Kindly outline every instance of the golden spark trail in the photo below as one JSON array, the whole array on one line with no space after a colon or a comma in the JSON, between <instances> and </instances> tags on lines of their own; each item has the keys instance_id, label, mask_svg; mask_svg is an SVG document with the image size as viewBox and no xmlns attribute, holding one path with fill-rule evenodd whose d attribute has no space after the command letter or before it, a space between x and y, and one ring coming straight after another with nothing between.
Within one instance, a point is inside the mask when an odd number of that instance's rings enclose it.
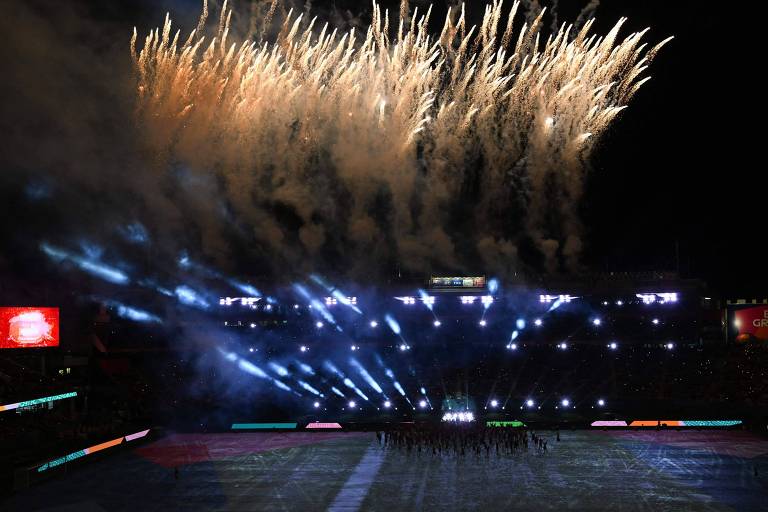
<instances>
[{"instance_id":1,"label":"golden spark trail","mask_svg":"<svg viewBox=\"0 0 768 512\"><path fill-rule=\"evenodd\" d=\"M592 19L579 29L567 24L546 38L541 33L543 12L529 25L515 19L521 3L516 0L508 12L498 0L487 6L480 26L467 27L463 4L459 13L450 10L437 37L428 31L431 7L424 13L402 1L396 22L374 2L372 22L364 34L353 29L343 33L315 20L288 11L273 41L231 41L230 12L225 4L214 37L204 35L207 4L196 29L181 43L178 32L171 36L171 19L147 35L138 51L136 31L130 43L137 76L136 116L153 149L200 169L217 170L224 178L235 207L258 226L266 243L281 229L252 205L268 198L293 205L309 231L301 239L309 253L321 246L325 235L316 215L340 215L326 197L316 197L312 190L334 180L352 196L348 237L359 244L375 243L367 210L379 186L388 186L395 209L393 221L401 254L421 258L425 251L415 240L442 245L445 205L458 197L468 173L479 176L481 193L472 214L481 218L503 208L510 175L523 173L527 177L528 231L540 243L553 236L544 231L545 183L552 180L560 191L566 233L576 230L575 206L581 194L585 160L596 142L646 80L643 73L667 39L649 49L642 41L645 31L618 38L626 19L620 19L604 38L591 35ZM421 208L415 213L405 206L415 195L421 197ZM503 229L490 226L488 236L502 239ZM276 0L269 7L268 23L273 18ZM452 252L449 246L444 250L449 263Z\"/></svg>"}]
</instances>

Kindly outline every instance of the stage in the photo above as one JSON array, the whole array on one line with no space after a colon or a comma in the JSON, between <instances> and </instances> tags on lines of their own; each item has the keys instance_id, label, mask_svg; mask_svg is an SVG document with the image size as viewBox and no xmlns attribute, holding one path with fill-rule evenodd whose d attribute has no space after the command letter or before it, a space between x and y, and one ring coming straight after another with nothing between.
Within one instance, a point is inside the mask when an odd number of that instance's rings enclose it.
<instances>
[{"instance_id":1,"label":"stage","mask_svg":"<svg viewBox=\"0 0 768 512\"><path fill-rule=\"evenodd\" d=\"M768 511L768 440L740 431L578 431L561 431L561 442L557 442L553 431L538 432L549 441L547 454L530 453L513 456L437 456L380 449L373 433L298 433L175 434L86 463L68 473L12 496L0 509L16 511L160 511L217 510L256 511L373 510L389 512L408 510L538 510L705 511Z\"/></svg>"}]
</instances>

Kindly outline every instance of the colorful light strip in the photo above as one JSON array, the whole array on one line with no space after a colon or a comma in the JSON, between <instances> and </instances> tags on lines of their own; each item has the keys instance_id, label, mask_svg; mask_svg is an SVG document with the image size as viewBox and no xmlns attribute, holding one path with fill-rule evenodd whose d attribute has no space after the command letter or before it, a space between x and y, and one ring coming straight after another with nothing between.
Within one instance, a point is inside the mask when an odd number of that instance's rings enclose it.
<instances>
[{"instance_id":1,"label":"colorful light strip","mask_svg":"<svg viewBox=\"0 0 768 512\"><path fill-rule=\"evenodd\" d=\"M69 398L77 397L77 392L66 393L57 395L29 400L12 404L0 405L0 412L9 410L13 410L18 408L22 408Z\"/></svg>"},{"instance_id":2,"label":"colorful light strip","mask_svg":"<svg viewBox=\"0 0 768 512\"><path fill-rule=\"evenodd\" d=\"M127 435L125 437L126 442L132 441L136 439L145 437L148 433L149 433L150 429L146 429L148 430L141 431L133 434Z\"/></svg>"},{"instance_id":3,"label":"colorful light strip","mask_svg":"<svg viewBox=\"0 0 768 512\"><path fill-rule=\"evenodd\" d=\"M310 423L304 428L309 429L340 429L343 427L338 423L329 423L313 422L315 423Z\"/></svg>"},{"instance_id":4,"label":"colorful light strip","mask_svg":"<svg viewBox=\"0 0 768 512\"><path fill-rule=\"evenodd\" d=\"M526 425L522 421L514 420L512 421L487 421L486 424L487 427L523 427Z\"/></svg>"},{"instance_id":5,"label":"colorful light strip","mask_svg":"<svg viewBox=\"0 0 768 512\"><path fill-rule=\"evenodd\" d=\"M742 424L742 420L683 420L682 422L685 426L700 427L720 427L733 426Z\"/></svg>"},{"instance_id":6,"label":"colorful light strip","mask_svg":"<svg viewBox=\"0 0 768 512\"><path fill-rule=\"evenodd\" d=\"M295 429L298 423L233 423L231 429L234 430L252 430L285 429Z\"/></svg>"},{"instance_id":7,"label":"colorful light strip","mask_svg":"<svg viewBox=\"0 0 768 512\"><path fill-rule=\"evenodd\" d=\"M728 427L742 424L742 420L635 420L630 422L615 420L602 420L591 422L591 427L650 427L656 427L660 426L671 427Z\"/></svg>"},{"instance_id":8,"label":"colorful light strip","mask_svg":"<svg viewBox=\"0 0 768 512\"><path fill-rule=\"evenodd\" d=\"M634 420L628 425L631 427L656 427L660 425L670 427L683 426L681 421L677 420Z\"/></svg>"},{"instance_id":9,"label":"colorful light strip","mask_svg":"<svg viewBox=\"0 0 768 512\"><path fill-rule=\"evenodd\" d=\"M37 468L37 472L42 472L60 465L111 447L121 444L124 440L127 442L144 437L149 433L150 429L142 431L102 443L74 452L63 457L58 458L45 463Z\"/></svg>"}]
</instances>

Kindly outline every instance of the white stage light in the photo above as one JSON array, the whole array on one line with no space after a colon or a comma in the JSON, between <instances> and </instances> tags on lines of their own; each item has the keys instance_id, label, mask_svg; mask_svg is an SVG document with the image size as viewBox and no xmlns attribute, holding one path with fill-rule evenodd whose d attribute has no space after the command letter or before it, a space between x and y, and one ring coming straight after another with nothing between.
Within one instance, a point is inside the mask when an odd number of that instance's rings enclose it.
<instances>
[{"instance_id":1,"label":"white stage light","mask_svg":"<svg viewBox=\"0 0 768 512\"><path fill-rule=\"evenodd\" d=\"M601 319L599 318L594 318L592 321L593 325L597 326L601 325Z\"/></svg>"},{"instance_id":2,"label":"white stage light","mask_svg":"<svg viewBox=\"0 0 768 512\"><path fill-rule=\"evenodd\" d=\"M623 301L619 300L616 303L617 306L621 306L623 305Z\"/></svg>"},{"instance_id":3,"label":"white stage light","mask_svg":"<svg viewBox=\"0 0 768 512\"><path fill-rule=\"evenodd\" d=\"M383 405L384 405L385 408L389 408L391 407L391 403L388 399L387 401L385 401Z\"/></svg>"},{"instance_id":4,"label":"white stage light","mask_svg":"<svg viewBox=\"0 0 768 512\"><path fill-rule=\"evenodd\" d=\"M308 349L305 345L301 345L300 347L300 351L302 352L306 352Z\"/></svg>"},{"instance_id":5,"label":"white stage light","mask_svg":"<svg viewBox=\"0 0 768 512\"><path fill-rule=\"evenodd\" d=\"M319 321L315 323L317 328L322 328L324 324L322 323L324 322Z\"/></svg>"},{"instance_id":6,"label":"white stage light","mask_svg":"<svg viewBox=\"0 0 768 512\"><path fill-rule=\"evenodd\" d=\"M351 350L353 351L355 351L359 348L355 345L351 345Z\"/></svg>"},{"instance_id":7,"label":"white stage light","mask_svg":"<svg viewBox=\"0 0 768 512\"><path fill-rule=\"evenodd\" d=\"M669 350L672 350L674 348L674 344L670 342L666 344L666 348Z\"/></svg>"},{"instance_id":8,"label":"white stage light","mask_svg":"<svg viewBox=\"0 0 768 512\"><path fill-rule=\"evenodd\" d=\"M350 401L348 404L349 408L353 409L357 406L356 405L355 401Z\"/></svg>"},{"instance_id":9,"label":"white stage light","mask_svg":"<svg viewBox=\"0 0 768 512\"><path fill-rule=\"evenodd\" d=\"M491 400L490 405L495 408L496 407L498 406L498 401L494 399L495 400Z\"/></svg>"},{"instance_id":10,"label":"white stage light","mask_svg":"<svg viewBox=\"0 0 768 512\"><path fill-rule=\"evenodd\" d=\"M427 402L425 400L421 400L419 403L419 406L422 408L426 408L427 406Z\"/></svg>"},{"instance_id":11,"label":"white stage light","mask_svg":"<svg viewBox=\"0 0 768 512\"><path fill-rule=\"evenodd\" d=\"M250 349L249 347L249 352L253 353L254 352L254 348L252 346Z\"/></svg>"},{"instance_id":12,"label":"white stage light","mask_svg":"<svg viewBox=\"0 0 768 512\"><path fill-rule=\"evenodd\" d=\"M543 322L542 321L541 319L537 318L536 320L535 318L534 324L537 326L541 326Z\"/></svg>"},{"instance_id":13,"label":"white stage light","mask_svg":"<svg viewBox=\"0 0 768 512\"><path fill-rule=\"evenodd\" d=\"M564 407L568 407L570 405L570 401L566 398L561 401L561 405Z\"/></svg>"},{"instance_id":14,"label":"white stage light","mask_svg":"<svg viewBox=\"0 0 768 512\"><path fill-rule=\"evenodd\" d=\"M609 344L609 348L612 350L616 350L617 348L617 344L616 342L612 342Z\"/></svg>"},{"instance_id":15,"label":"white stage light","mask_svg":"<svg viewBox=\"0 0 768 512\"><path fill-rule=\"evenodd\" d=\"M599 407L600 406L601 407L605 405L605 401L603 399L599 399L597 403Z\"/></svg>"},{"instance_id":16,"label":"white stage light","mask_svg":"<svg viewBox=\"0 0 768 512\"><path fill-rule=\"evenodd\" d=\"M370 323L370 327L375 328L378 326L378 322L374 320L373 319Z\"/></svg>"},{"instance_id":17,"label":"white stage light","mask_svg":"<svg viewBox=\"0 0 768 512\"><path fill-rule=\"evenodd\" d=\"M567 345L564 341L557 346L562 350L566 350L567 349Z\"/></svg>"},{"instance_id":18,"label":"white stage light","mask_svg":"<svg viewBox=\"0 0 768 512\"><path fill-rule=\"evenodd\" d=\"M479 323L480 326L483 327L487 325L487 322L483 319L484 320L480 320Z\"/></svg>"},{"instance_id":19,"label":"white stage light","mask_svg":"<svg viewBox=\"0 0 768 512\"><path fill-rule=\"evenodd\" d=\"M525 328L526 323L524 319L520 318L521 319L517 319L516 324L517 329L521 330Z\"/></svg>"},{"instance_id":20,"label":"white stage light","mask_svg":"<svg viewBox=\"0 0 768 512\"><path fill-rule=\"evenodd\" d=\"M435 320L433 323L434 326L437 327L441 326L441 322L439 320Z\"/></svg>"},{"instance_id":21,"label":"white stage light","mask_svg":"<svg viewBox=\"0 0 768 512\"><path fill-rule=\"evenodd\" d=\"M405 344L401 344L399 347L400 350L402 351L406 351L409 347Z\"/></svg>"},{"instance_id":22,"label":"white stage light","mask_svg":"<svg viewBox=\"0 0 768 512\"><path fill-rule=\"evenodd\" d=\"M319 408L320 407L320 403L316 401L315 403L314 401L314 406L315 408Z\"/></svg>"},{"instance_id":23,"label":"white stage light","mask_svg":"<svg viewBox=\"0 0 768 512\"><path fill-rule=\"evenodd\" d=\"M250 327L253 328L257 327L256 326L256 324L254 323L250 323Z\"/></svg>"},{"instance_id":24,"label":"white stage light","mask_svg":"<svg viewBox=\"0 0 768 512\"><path fill-rule=\"evenodd\" d=\"M516 343L511 343L508 345L508 349L513 350L517 350L518 347Z\"/></svg>"},{"instance_id":25,"label":"white stage light","mask_svg":"<svg viewBox=\"0 0 768 512\"><path fill-rule=\"evenodd\" d=\"M527 407L531 408L532 407L533 407L535 403L534 402L532 399L528 399L526 402Z\"/></svg>"},{"instance_id":26,"label":"white stage light","mask_svg":"<svg viewBox=\"0 0 768 512\"><path fill-rule=\"evenodd\" d=\"M654 325L658 325L659 324L659 320L658 318L654 318L652 321L652 322Z\"/></svg>"}]
</instances>

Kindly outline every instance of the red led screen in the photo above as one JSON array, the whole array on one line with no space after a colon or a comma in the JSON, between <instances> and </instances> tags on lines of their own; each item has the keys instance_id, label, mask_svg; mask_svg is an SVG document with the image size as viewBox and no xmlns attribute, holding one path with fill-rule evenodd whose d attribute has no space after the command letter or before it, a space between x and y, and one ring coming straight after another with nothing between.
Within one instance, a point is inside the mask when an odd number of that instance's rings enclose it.
<instances>
[{"instance_id":1,"label":"red led screen","mask_svg":"<svg viewBox=\"0 0 768 512\"><path fill-rule=\"evenodd\" d=\"M59 309L44 307L0 307L0 349L54 347L59 345Z\"/></svg>"}]
</instances>

